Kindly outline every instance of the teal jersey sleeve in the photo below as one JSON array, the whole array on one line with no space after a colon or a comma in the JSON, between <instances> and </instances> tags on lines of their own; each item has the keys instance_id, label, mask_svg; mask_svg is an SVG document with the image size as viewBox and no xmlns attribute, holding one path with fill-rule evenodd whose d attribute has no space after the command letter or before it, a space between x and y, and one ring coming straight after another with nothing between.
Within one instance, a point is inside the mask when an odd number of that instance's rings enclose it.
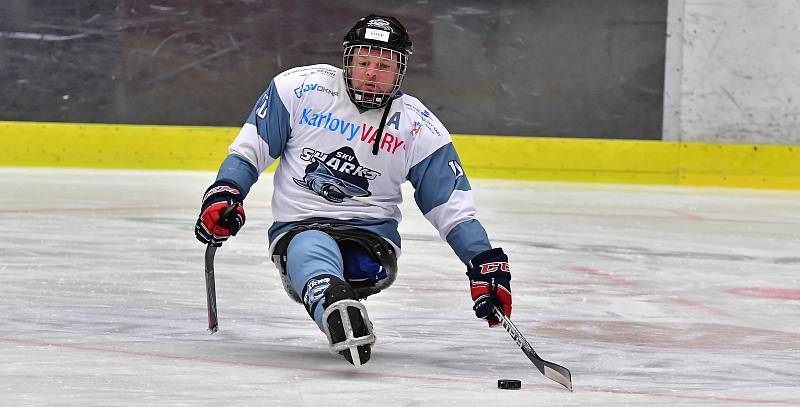
<instances>
[{"instance_id":1,"label":"teal jersey sleeve","mask_svg":"<svg viewBox=\"0 0 800 407\"><path fill-rule=\"evenodd\" d=\"M452 142L448 143L438 149L410 169L408 177L415 189L414 197L417 205L428 220L434 225L462 262L467 263L476 255L491 248L487 233L475 216L475 208L470 185Z\"/></svg>"}]
</instances>

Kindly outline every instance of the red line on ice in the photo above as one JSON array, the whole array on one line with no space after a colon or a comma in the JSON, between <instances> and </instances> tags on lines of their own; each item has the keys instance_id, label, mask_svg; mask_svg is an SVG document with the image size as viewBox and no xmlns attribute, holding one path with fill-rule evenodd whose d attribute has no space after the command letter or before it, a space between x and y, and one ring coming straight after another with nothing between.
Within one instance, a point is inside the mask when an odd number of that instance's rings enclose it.
<instances>
[{"instance_id":1,"label":"red line on ice","mask_svg":"<svg viewBox=\"0 0 800 407\"><path fill-rule=\"evenodd\" d=\"M670 212L674 213L684 219L689 220L707 220L710 218L701 217L703 216L696 215L679 210L670 210Z\"/></svg>"},{"instance_id":2,"label":"red line on ice","mask_svg":"<svg viewBox=\"0 0 800 407\"><path fill-rule=\"evenodd\" d=\"M746 287L739 288L735 288L727 289L726 292L739 295L758 297L762 298L796 300L800 300L800 289L786 288Z\"/></svg>"},{"instance_id":3,"label":"red line on ice","mask_svg":"<svg viewBox=\"0 0 800 407\"><path fill-rule=\"evenodd\" d=\"M585 267L574 267L572 270L580 273L597 277L607 283L612 285L623 286L639 286L636 282L620 277L614 276L610 274L600 271L596 269Z\"/></svg>"},{"instance_id":4,"label":"red line on ice","mask_svg":"<svg viewBox=\"0 0 800 407\"><path fill-rule=\"evenodd\" d=\"M6 337L0 337L0 342L36 347L49 347L81 351L100 352L127 356L148 357L160 359L196 362L237 366L271 368L340 374L352 376L411 379L425 381L481 384L489 386L495 384L491 381L459 377L427 376L390 373L362 370L319 368L302 367L290 365L271 363L239 361L227 359L213 358L125 350L93 346L41 341L26 339ZM800 404L800 399L754 399L708 395L696 395L685 393L670 393L654 392L598 387L577 387L576 392L606 393L690 400L704 400L724 402L740 402L759 404L771 404L796 405ZM556 385L524 384L521 390L546 389L563 391L563 387Z\"/></svg>"},{"instance_id":5,"label":"red line on ice","mask_svg":"<svg viewBox=\"0 0 800 407\"><path fill-rule=\"evenodd\" d=\"M667 300L671 302L707 311L712 314L720 316L724 316L728 317L733 316L729 312L723 309L718 308L704 304L700 302L677 296L671 295L663 297Z\"/></svg>"}]
</instances>

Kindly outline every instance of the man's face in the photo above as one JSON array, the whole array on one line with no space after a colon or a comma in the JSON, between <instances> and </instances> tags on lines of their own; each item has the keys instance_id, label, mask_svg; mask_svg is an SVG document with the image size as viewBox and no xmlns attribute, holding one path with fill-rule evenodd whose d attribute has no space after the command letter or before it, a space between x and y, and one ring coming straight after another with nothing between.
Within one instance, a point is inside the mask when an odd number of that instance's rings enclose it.
<instances>
[{"instance_id":1,"label":"man's face","mask_svg":"<svg viewBox=\"0 0 800 407\"><path fill-rule=\"evenodd\" d=\"M358 91L370 93L387 94L392 92L399 70L399 53L384 49L372 48L365 46L357 48L353 54L351 73L352 81L352 86Z\"/></svg>"}]
</instances>

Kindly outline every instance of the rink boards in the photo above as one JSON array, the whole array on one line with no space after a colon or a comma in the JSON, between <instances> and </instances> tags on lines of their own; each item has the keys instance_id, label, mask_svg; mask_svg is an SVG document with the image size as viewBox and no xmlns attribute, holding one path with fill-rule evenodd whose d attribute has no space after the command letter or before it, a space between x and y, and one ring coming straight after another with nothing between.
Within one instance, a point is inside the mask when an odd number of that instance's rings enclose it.
<instances>
[{"instance_id":1,"label":"rink boards","mask_svg":"<svg viewBox=\"0 0 800 407\"><path fill-rule=\"evenodd\" d=\"M653 141L468 135L453 135L454 141L468 175L478 178L499 178L503 179L733 187L783 189L800 189L800 146L784 145L726 144ZM0 153L0 166L19 166L142 169L215 170L227 152L227 146L238 132L237 128L222 127L14 122L0 122L0 140L4 146Z\"/></svg>"}]
</instances>

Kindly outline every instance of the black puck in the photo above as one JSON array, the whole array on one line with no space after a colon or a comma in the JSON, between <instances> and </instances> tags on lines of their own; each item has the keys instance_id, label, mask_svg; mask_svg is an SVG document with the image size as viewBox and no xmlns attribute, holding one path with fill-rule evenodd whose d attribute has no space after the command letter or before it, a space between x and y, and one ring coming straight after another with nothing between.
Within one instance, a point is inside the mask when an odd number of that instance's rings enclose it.
<instances>
[{"instance_id":1,"label":"black puck","mask_svg":"<svg viewBox=\"0 0 800 407\"><path fill-rule=\"evenodd\" d=\"M497 383L497 387L500 389L518 390L521 389L521 382L520 380L510 379L499 379Z\"/></svg>"}]
</instances>

